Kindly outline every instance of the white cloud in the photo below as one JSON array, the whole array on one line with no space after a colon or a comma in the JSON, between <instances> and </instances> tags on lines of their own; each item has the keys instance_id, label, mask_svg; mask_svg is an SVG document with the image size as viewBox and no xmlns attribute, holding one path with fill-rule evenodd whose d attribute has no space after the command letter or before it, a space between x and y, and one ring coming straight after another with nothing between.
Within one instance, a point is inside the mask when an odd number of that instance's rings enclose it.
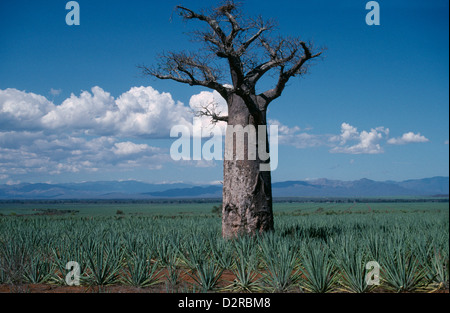
<instances>
[{"instance_id":1,"label":"white cloud","mask_svg":"<svg viewBox=\"0 0 450 313\"><path fill-rule=\"evenodd\" d=\"M120 96L116 99L99 87L93 87L91 93L85 91L78 97L73 95L42 118L42 122L47 128L54 129L67 128L71 130L80 130L89 135L107 135L160 138L169 136L171 127L175 125L189 125L190 111L180 102L175 102L169 93L160 93L151 87L134 87Z\"/></svg>"},{"instance_id":2,"label":"white cloud","mask_svg":"<svg viewBox=\"0 0 450 313\"><path fill-rule=\"evenodd\" d=\"M412 132L409 132L404 134L403 133L402 137L394 138L392 138L388 140L388 144L398 145L402 145L412 143L422 143L427 142L430 140L423 136L419 133L416 134Z\"/></svg>"},{"instance_id":3,"label":"white cloud","mask_svg":"<svg viewBox=\"0 0 450 313\"><path fill-rule=\"evenodd\" d=\"M15 131L11 131L1 132L0 130L0 147L12 149L16 149L22 146L27 146L31 145L34 141L39 139L45 137L44 133L41 131L34 132L28 131L23 131L19 132Z\"/></svg>"},{"instance_id":4,"label":"white cloud","mask_svg":"<svg viewBox=\"0 0 450 313\"><path fill-rule=\"evenodd\" d=\"M15 146L10 148L0 147L0 175L23 175L31 173L37 173L55 175L66 173L95 172L100 170L104 172L109 171L126 170L138 167L145 169L158 169L161 165L170 161L167 151L163 149L143 144L137 144L127 141L123 141L110 137L97 137L90 140L63 134L44 135L31 141L25 135L24 144L20 144L20 134L15 133L15 137L19 143Z\"/></svg>"},{"instance_id":5,"label":"white cloud","mask_svg":"<svg viewBox=\"0 0 450 313\"><path fill-rule=\"evenodd\" d=\"M178 125L191 125L192 115L188 108L180 102L175 102L169 93L160 93L150 87L133 87L127 92L121 95L116 102L118 110L108 115L105 115L103 122L109 125L112 123L118 123L119 132L123 135L133 136L146 135L154 135L157 137L169 137L171 126Z\"/></svg>"},{"instance_id":6,"label":"white cloud","mask_svg":"<svg viewBox=\"0 0 450 313\"><path fill-rule=\"evenodd\" d=\"M90 135L101 136L105 135L114 136L123 136L154 138L169 137L171 127L175 125L191 125L192 115L188 108L180 102L175 102L169 93L160 93L151 87L134 87L120 96L116 99L99 87L93 87L90 92L84 91L78 96L73 94L59 105L55 105L42 96L13 89L0 90L0 130L19 131L27 130L56 131L61 131L69 133L78 132Z\"/></svg>"},{"instance_id":7,"label":"white cloud","mask_svg":"<svg viewBox=\"0 0 450 313\"><path fill-rule=\"evenodd\" d=\"M56 175L66 173L125 171L135 168L150 169L160 169L163 164L172 162L167 149L153 147L148 144L132 142L136 139L169 138L171 126L178 125L192 126L192 113L189 107L173 100L169 93L161 93L150 87L134 87L116 98L99 87L93 87L90 92L84 91L78 96L73 94L59 105L56 105L43 96L15 89L0 90L0 179L4 180L32 173Z\"/></svg>"},{"instance_id":8,"label":"white cloud","mask_svg":"<svg viewBox=\"0 0 450 313\"><path fill-rule=\"evenodd\" d=\"M188 107L174 100L169 93L161 93L151 87L134 87L116 98L99 87L94 87L89 91L84 91L78 96L73 94L57 105L40 95L15 89L0 90L0 179L14 181L29 173L50 174L115 171L120 170L126 171L134 168L151 169L159 169L164 164L172 162L167 149L157 148L142 142L142 139L169 138L171 128L176 125L184 125L192 129L193 112L205 107L219 115L228 115L226 101L216 92L205 91L191 97ZM360 132L357 128L347 123L342 123L340 135L324 134L311 134L309 129L302 129L297 126L289 127L276 120L269 120L269 125L278 125L279 137L279 144L293 146L299 149L324 146L330 147L330 153L373 154L384 152L382 145L389 133L389 129L382 127ZM429 141L424 136L410 132L399 138L388 139L388 144L400 144ZM225 134L226 123L221 121L213 126L209 117L199 118L206 137L217 127ZM215 162L191 161L185 166L208 167L216 166ZM60 91L52 90L50 94L56 95Z\"/></svg>"},{"instance_id":9,"label":"white cloud","mask_svg":"<svg viewBox=\"0 0 450 313\"><path fill-rule=\"evenodd\" d=\"M220 94L216 91L212 92L204 91L200 93L192 96L190 100L189 105L191 109L194 114L198 112L207 110L211 113L215 114L218 116L228 116L228 107L226 102ZM227 123L223 121L219 121L216 123L212 123L211 117L207 116L198 117L202 129L203 137L209 137L210 132L212 132L216 129L225 135L226 131Z\"/></svg>"},{"instance_id":10,"label":"white cloud","mask_svg":"<svg viewBox=\"0 0 450 313\"><path fill-rule=\"evenodd\" d=\"M356 128L347 123L343 123L341 127L341 134L340 136L341 144L345 144L347 141L357 139L359 136L359 134Z\"/></svg>"},{"instance_id":11,"label":"white cloud","mask_svg":"<svg viewBox=\"0 0 450 313\"><path fill-rule=\"evenodd\" d=\"M79 129L83 129L87 131L94 131L101 127L99 119L109 112L114 110L115 105L113 97L102 89L98 87L92 87L92 94L84 90L79 97L78 97L73 94L67 99L63 101L61 105L56 106L53 110L47 113L42 119L43 126L48 129L64 129L64 128L72 130Z\"/></svg>"},{"instance_id":12,"label":"white cloud","mask_svg":"<svg viewBox=\"0 0 450 313\"><path fill-rule=\"evenodd\" d=\"M340 141L339 145L335 147L330 150L331 153L362 154L376 154L383 153L384 151L379 142L384 138L384 136L389 134L389 129L382 127L378 127L369 131L371 132L366 131L358 132L357 128L354 127L347 123L343 123L341 126L341 132L340 136L335 136L331 138L331 141ZM344 145L350 141L357 143L350 145Z\"/></svg>"},{"instance_id":13,"label":"white cloud","mask_svg":"<svg viewBox=\"0 0 450 313\"><path fill-rule=\"evenodd\" d=\"M113 152L117 155L133 155L150 152L151 153L158 151L158 149L150 146L146 144L136 144L132 142L120 142L114 144Z\"/></svg>"},{"instance_id":14,"label":"white cloud","mask_svg":"<svg viewBox=\"0 0 450 313\"><path fill-rule=\"evenodd\" d=\"M277 120L268 120L269 125L278 125L278 143L282 145L288 145L293 146L299 149L322 146L327 144L329 136L327 135L319 135L311 134L304 132L300 132L303 130L299 126L290 127L285 125L281 123Z\"/></svg>"},{"instance_id":15,"label":"white cloud","mask_svg":"<svg viewBox=\"0 0 450 313\"><path fill-rule=\"evenodd\" d=\"M301 130L300 127L296 126L292 127L292 128L285 125L284 125L277 120L273 120L271 119L268 121L269 125L277 125L279 134L286 135L284 136L294 135L300 131Z\"/></svg>"},{"instance_id":16,"label":"white cloud","mask_svg":"<svg viewBox=\"0 0 450 313\"><path fill-rule=\"evenodd\" d=\"M312 134L303 130L299 126L289 127L276 120L269 120L269 124L278 125L279 129L279 143L285 145L290 145L300 149L314 147L327 146L332 147L330 151L332 153L363 154L376 154L384 152L384 151L380 143L389 133L389 129L384 127L379 127L366 131L359 132L357 128L347 123L342 123L341 128L341 134L337 135L327 134Z\"/></svg>"},{"instance_id":17,"label":"white cloud","mask_svg":"<svg viewBox=\"0 0 450 313\"><path fill-rule=\"evenodd\" d=\"M24 91L20 91L16 89L9 88L4 90L0 90L0 130L30 130L42 128L41 119L42 117L54 109L54 105L43 96L32 93L28 93Z\"/></svg>"}]
</instances>

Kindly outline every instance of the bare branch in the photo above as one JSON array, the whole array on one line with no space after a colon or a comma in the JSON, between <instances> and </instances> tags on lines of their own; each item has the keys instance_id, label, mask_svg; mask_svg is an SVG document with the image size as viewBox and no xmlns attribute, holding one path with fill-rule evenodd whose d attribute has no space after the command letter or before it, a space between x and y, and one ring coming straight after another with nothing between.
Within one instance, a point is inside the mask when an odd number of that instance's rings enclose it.
<instances>
[{"instance_id":1,"label":"bare branch","mask_svg":"<svg viewBox=\"0 0 450 313\"><path fill-rule=\"evenodd\" d=\"M196 39L204 46L195 53L170 53L161 57L161 61L156 69L152 68L141 67L144 74L153 76L160 79L167 79L195 86L202 86L218 91L227 102L235 95L243 99L250 113L255 119L259 119L266 110L269 103L281 95L291 77L303 75L307 70L309 62L323 54L319 49L317 53L312 44L308 44L296 38L270 36L277 23L259 17L255 19L243 17L238 4L233 0L223 0L221 5L212 9L198 12L182 6L176 6L177 13L185 20L197 20L203 22L205 28L192 32ZM256 86L260 79L269 72L275 76L276 87L256 96ZM223 78L224 74L229 74L227 81L231 78L232 87L225 87ZM223 119L220 115L204 110L205 114L218 120ZM216 62L217 60L226 62Z\"/></svg>"},{"instance_id":2,"label":"bare branch","mask_svg":"<svg viewBox=\"0 0 450 313\"><path fill-rule=\"evenodd\" d=\"M207 105L203 106L200 107L200 110L194 112L196 117L202 117L206 116L211 118L211 123L215 124L219 122L228 122L228 116L225 116L221 115L221 112L216 113L217 105L218 104L213 101Z\"/></svg>"},{"instance_id":3,"label":"bare branch","mask_svg":"<svg viewBox=\"0 0 450 313\"><path fill-rule=\"evenodd\" d=\"M317 58L322 55L323 51L313 54L312 50L313 50L312 44L308 45L303 41L299 43L303 50L304 54L294 63L290 69L286 70L284 65L280 67L280 71L278 81L276 87L261 94L260 96L266 100L266 106L271 102L280 96L284 90L288 81L293 77L304 74L306 72L306 68L304 66L307 62L313 59Z\"/></svg>"},{"instance_id":4,"label":"bare branch","mask_svg":"<svg viewBox=\"0 0 450 313\"><path fill-rule=\"evenodd\" d=\"M257 32L257 33L252 36L252 37L242 44L238 50L237 50L236 54L240 56L245 52L252 43L262 35L262 33L268 30L269 29L265 27L261 27Z\"/></svg>"},{"instance_id":5,"label":"bare branch","mask_svg":"<svg viewBox=\"0 0 450 313\"><path fill-rule=\"evenodd\" d=\"M227 37L227 42L233 42L236 37L241 30L242 32L242 29L236 19L230 12L232 10L224 10L223 12L226 16L227 17L232 29L230 33Z\"/></svg>"},{"instance_id":6,"label":"bare branch","mask_svg":"<svg viewBox=\"0 0 450 313\"><path fill-rule=\"evenodd\" d=\"M217 91L224 99L228 99L231 89L224 86L218 82L220 78L220 71L208 65L208 60L202 60L202 57L194 54L188 55L184 53L169 53L166 55L162 55L160 58L159 68L157 69L144 66L139 66L144 75L152 76L164 80L171 80L186 84L193 86L203 86Z\"/></svg>"},{"instance_id":7,"label":"bare branch","mask_svg":"<svg viewBox=\"0 0 450 313\"><path fill-rule=\"evenodd\" d=\"M257 66L247 73L245 78L252 84L256 84L262 76L272 69L278 67L282 66L283 68L298 56L299 47L294 40L290 40L280 39L278 43L274 46L270 45L270 43L265 39L261 39L260 41L262 45L265 49L269 55L270 59L267 61ZM288 52L287 56L285 51L289 51Z\"/></svg>"},{"instance_id":8,"label":"bare branch","mask_svg":"<svg viewBox=\"0 0 450 313\"><path fill-rule=\"evenodd\" d=\"M188 20L193 19L197 19L201 21L203 21L209 24L209 25L215 32L221 40L224 45L226 42L226 38L227 38L225 34L220 27L219 24L216 19L212 18L212 17L201 14L199 14L189 9L182 6L178 6L176 7L179 11L179 15L183 17L184 19Z\"/></svg>"}]
</instances>

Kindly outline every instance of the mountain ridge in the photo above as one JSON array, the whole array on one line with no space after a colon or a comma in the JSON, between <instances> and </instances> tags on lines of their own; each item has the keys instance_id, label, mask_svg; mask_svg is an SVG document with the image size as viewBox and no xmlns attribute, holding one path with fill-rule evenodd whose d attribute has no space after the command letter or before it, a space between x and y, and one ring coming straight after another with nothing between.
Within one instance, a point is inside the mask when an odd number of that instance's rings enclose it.
<instances>
[{"instance_id":1,"label":"mountain ridge","mask_svg":"<svg viewBox=\"0 0 450 313\"><path fill-rule=\"evenodd\" d=\"M125 199L180 198L220 198L222 194L222 185L178 183L161 184L149 183L129 180L131 181L108 181L54 184L40 183L23 183L15 185L0 185L0 199ZM331 180L324 178L312 180L306 180L275 182L272 186L274 197L347 197L422 196L449 195L449 177L436 176L431 178L413 179L398 182L392 181L376 181L365 178L352 181Z\"/></svg>"}]
</instances>

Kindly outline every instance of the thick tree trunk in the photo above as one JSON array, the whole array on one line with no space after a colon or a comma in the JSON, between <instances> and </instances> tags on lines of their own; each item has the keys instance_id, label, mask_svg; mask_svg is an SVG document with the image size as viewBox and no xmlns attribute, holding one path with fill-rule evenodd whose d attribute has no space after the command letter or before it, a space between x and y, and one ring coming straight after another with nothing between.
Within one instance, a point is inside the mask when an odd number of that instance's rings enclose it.
<instances>
[{"instance_id":1,"label":"thick tree trunk","mask_svg":"<svg viewBox=\"0 0 450 313\"><path fill-rule=\"evenodd\" d=\"M247 139L244 142L244 160L236 160L236 145L232 151L233 159L224 158L224 169L222 229L223 237L229 239L246 234L252 235L271 230L274 228L272 205L271 171L261 171L260 165L269 163L270 159L265 161L258 153L258 145L256 145L256 158L248 158L249 143ZM228 124L231 126L241 125L243 127L250 125L254 126L258 136L265 136L265 140L268 150L267 129L262 134L258 134L258 125L266 125L266 117L262 116L257 122L250 113L242 98L234 95L229 101L229 116ZM231 137L226 140L233 140Z\"/></svg>"}]
</instances>

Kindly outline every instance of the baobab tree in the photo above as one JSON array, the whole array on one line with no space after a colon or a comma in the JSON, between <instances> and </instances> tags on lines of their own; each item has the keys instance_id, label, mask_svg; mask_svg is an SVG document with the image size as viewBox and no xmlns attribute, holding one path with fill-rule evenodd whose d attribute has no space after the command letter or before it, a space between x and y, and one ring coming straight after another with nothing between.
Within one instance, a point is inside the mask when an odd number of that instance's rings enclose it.
<instances>
[{"instance_id":1,"label":"baobab tree","mask_svg":"<svg viewBox=\"0 0 450 313\"><path fill-rule=\"evenodd\" d=\"M276 23L272 20L260 17L252 18L244 16L240 5L232 1L227 1L211 9L197 12L184 6L176 6L176 12L186 21L196 21L204 27L190 33L201 46L194 52L170 52L161 55L158 64L152 67L141 66L143 73L164 80L171 80L193 86L201 86L217 91L226 101L228 108L227 117L207 108L199 113L210 117L213 122L224 121L230 126L252 126L256 129L258 141L263 138L267 141L268 135L267 130L258 126L267 125L267 112L269 104L281 96L289 80L293 77L298 77L305 74L312 60L318 58L322 53L322 49L315 49L312 44L297 38L285 37L275 34ZM244 234L254 234L272 230L274 226L272 203L271 172L261 170L261 164L270 164L270 159L257 157L249 158L247 154L249 143L248 137L244 144L244 159L236 158L225 158L224 163L222 222L223 238L231 238ZM257 92L257 85L265 75L274 78L273 88L261 92ZM265 153L269 153L268 144ZM236 150L230 153L235 156Z\"/></svg>"}]
</instances>

